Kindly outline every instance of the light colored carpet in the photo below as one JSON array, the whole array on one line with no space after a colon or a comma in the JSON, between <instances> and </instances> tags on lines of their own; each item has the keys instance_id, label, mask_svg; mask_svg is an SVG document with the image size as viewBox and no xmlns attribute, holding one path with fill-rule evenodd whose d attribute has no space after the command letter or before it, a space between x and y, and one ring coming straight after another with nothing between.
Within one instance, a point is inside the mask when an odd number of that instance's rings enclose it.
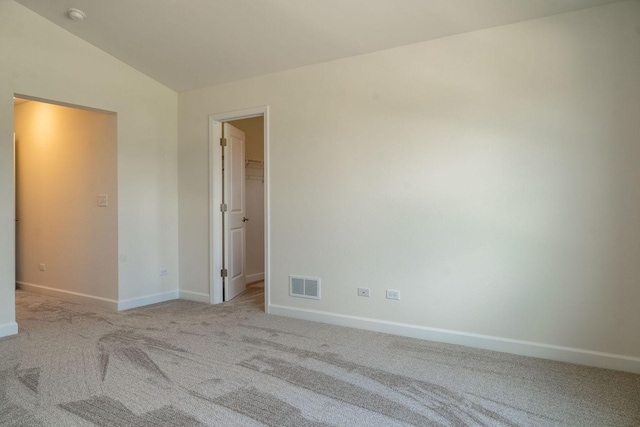
<instances>
[{"instance_id":1,"label":"light colored carpet","mask_svg":"<svg viewBox=\"0 0 640 427\"><path fill-rule=\"evenodd\" d=\"M612 371L423 341L267 315L262 312L263 289L255 286L230 303L215 306L185 301L174 301L118 313L17 290L17 315L21 333L0 340L0 426L255 426L259 425L284 426L517 425L640 426L640 375Z\"/></svg>"}]
</instances>

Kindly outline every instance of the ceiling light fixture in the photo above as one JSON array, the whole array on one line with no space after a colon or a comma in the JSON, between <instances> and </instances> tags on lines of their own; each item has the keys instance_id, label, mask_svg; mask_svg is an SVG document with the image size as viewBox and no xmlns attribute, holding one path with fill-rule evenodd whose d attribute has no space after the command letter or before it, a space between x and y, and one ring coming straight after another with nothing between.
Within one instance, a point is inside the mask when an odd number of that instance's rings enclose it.
<instances>
[{"instance_id":1,"label":"ceiling light fixture","mask_svg":"<svg viewBox=\"0 0 640 427\"><path fill-rule=\"evenodd\" d=\"M86 19L86 14L82 11L78 9L74 8L70 8L69 10L68 8L67 14L69 18L75 21L82 21L85 17Z\"/></svg>"}]
</instances>

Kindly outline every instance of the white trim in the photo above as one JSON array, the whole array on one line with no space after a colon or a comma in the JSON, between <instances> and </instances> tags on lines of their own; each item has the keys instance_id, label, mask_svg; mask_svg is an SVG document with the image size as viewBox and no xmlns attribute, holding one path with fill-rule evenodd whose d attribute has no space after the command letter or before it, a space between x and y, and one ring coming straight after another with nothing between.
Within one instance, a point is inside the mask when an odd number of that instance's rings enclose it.
<instances>
[{"instance_id":1,"label":"white trim","mask_svg":"<svg viewBox=\"0 0 640 427\"><path fill-rule=\"evenodd\" d=\"M223 263L222 256L221 234L222 228L222 213L219 208L222 201L222 185L218 176L214 171L222 171L222 163L219 140L222 134L222 123L209 116L209 123L209 213L209 292L210 298L209 303L214 304L222 302L222 279L220 275ZM214 242L219 242L219 244L214 244Z\"/></svg>"},{"instance_id":2,"label":"white trim","mask_svg":"<svg viewBox=\"0 0 640 427\"><path fill-rule=\"evenodd\" d=\"M7 322L9 323L0 324L0 338L18 334L18 324L15 322Z\"/></svg>"},{"instance_id":3,"label":"white trim","mask_svg":"<svg viewBox=\"0 0 640 427\"><path fill-rule=\"evenodd\" d=\"M208 117L216 121L225 122L244 119L263 116L268 110L268 106L259 106L250 108L232 111L212 114Z\"/></svg>"},{"instance_id":4,"label":"white trim","mask_svg":"<svg viewBox=\"0 0 640 427\"><path fill-rule=\"evenodd\" d=\"M74 302L98 306L109 309L116 311L118 308L118 303L116 300L100 297L64 290L52 288L50 287L17 281L20 288L30 292L51 296Z\"/></svg>"},{"instance_id":5,"label":"white trim","mask_svg":"<svg viewBox=\"0 0 640 427\"><path fill-rule=\"evenodd\" d=\"M640 358L553 345L497 337L407 324L305 309L276 305L272 305L269 310L270 314L372 331L432 341L454 344L483 349L558 361L635 373L640 373Z\"/></svg>"},{"instance_id":6,"label":"white trim","mask_svg":"<svg viewBox=\"0 0 640 427\"><path fill-rule=\"evenodd\" d=\"M133 298L125 300L120 300L117 307L118 311L122 311L167 301L178 299L178 290L172 291Z\"/></svg>"},{"instance_id":7,"label":"white trim","mask_svg":"<svg viewBox=\"0 0 640 427\"><path fill-rule=\"evenodd\" d=\"M178 291L176 290L163 293L155 294L118 301L110 299L69 291L57 289L25 282L16 282L20 288L30 292L51 296L69 301L97 306L117 311L121 311L166 301L178 299Z\"/></svg>"},{"instance_id":8,"label":"white trim","mask_svg":"<svg viewBox=\"0 0 640 427\"><path fill-rule=\"evenodd\" d=\"M265 280L264 279L265 276L264 273L257 273L255 274L247 275L246 278L246 283L249 284L259 281Z\"/></svg>"},{"instance_id":9,"label":"white trim","mask_svg":"<svg viewBox=\"0 0 640 427\"><path fill-rule=\"evenodd\" d=\"M269 149L270 145L269 136L269 106L260 106L251 108L209 115L209 248L209 267L210 304L222 303L222 280L219 273L222 268L222 249L221 245L222 221L222 215L218 207L222 202L222 186L218 182L217 173L222 170L221 159L219 155L219 142L222 122L263 116L264 129L264 205L265 237L265 273L263 279L265 283L265 302L266 312L269 313L270 294L270 224Z\"/></svg>"},{"instance_id":10,"label":"white trim","mask_svg":"<svg viewBox=\"0 0 640 427\"><path fill-rule=\"evenodd\" d=\"M208 303L210 302L210 295L206 293L194 292L189 291L179 290L179 299L187 300L192 301Z\"/></svg>"},{"instance_id":11,"label":"white trim","mask_svg":"<svg viewBox=\"0 0 640 427\"><path fill-rule=\"evenodd\" d=\"M271 276L270 275L271 268L270 257L271 252L270 243L271 241L270 212L270 132L269 107L267 106L264 111L263 119L264 135L263 139L264 145L264 160L263 164L264 188L264 238L265 274L264 278L265 308L266 313L269 314L271 302L270 293L271 288L270 283Z\"/></svg>"}]
</instances>

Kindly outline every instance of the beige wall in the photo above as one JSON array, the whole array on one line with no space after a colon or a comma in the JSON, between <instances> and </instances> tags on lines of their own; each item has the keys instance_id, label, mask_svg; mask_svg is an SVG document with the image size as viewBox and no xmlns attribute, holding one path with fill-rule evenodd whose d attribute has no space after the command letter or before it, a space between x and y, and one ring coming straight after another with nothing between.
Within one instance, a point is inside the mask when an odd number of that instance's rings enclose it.
<instances>
[{"instance_id":1,"label":"beige wall","mask_svg":"<svg viewBox=\"0 0 640 427\"><path fill-rule=\"evenodd\" d=\"M207 292L208 254L207 115L269 104L270 158L271 305L279 311L361 325L370 319L392 331L413 326L420 331L450 330L460 333L458 342L476 345L487 336L502 340L510 351L522 341L552 352L578 348L580 357L600 352L626 356L640 369L640 288L637 283L640 272L640 191L640 144L640 65L639 2L631 1L474 32L179 94L179 155L181 282L194 291ZM320 301L289 297L288 274L321 277L323 287ZM401 290L400 302L383 298L387 288ZM371 287L371 298L357 298L357 286Z\"/></svg>"},{"instance_id":2,"label":"beige wall","mask_svg":"<svg viewBox=\"0 0 640 427\"><path fill-rule=\"evenodd\" d=\"M117 213L118 208L117 187L117 119L115 114L95 112L32 101L17 105L14 111L14 127L16 138L16 218L16 281L28 289L28 284L114 300L118 300ZM108 194L108 207L97 207L97 194ZM41 263L46 265L45 272L38 269Z\"/></svg>"},{"instance_id":3,"label":"beige wall","mask_svg":"<svg viewBox=\"0 0 640 427\"><path fill-rule=\"evenodd\" d=\"M118 301L144 302L149 295L169 295L177 293L178 256L177 247L177 94L100 50L83 41L11 0L0 0L0 11L0 140L0 336L14 325L14 289L15 285L14 244L13 121L13 94L19 94L115 112L118 118L117 154L118 160ZM169 276L159 277L159 268L168 268Z\"/></svg>"}]
</instances>

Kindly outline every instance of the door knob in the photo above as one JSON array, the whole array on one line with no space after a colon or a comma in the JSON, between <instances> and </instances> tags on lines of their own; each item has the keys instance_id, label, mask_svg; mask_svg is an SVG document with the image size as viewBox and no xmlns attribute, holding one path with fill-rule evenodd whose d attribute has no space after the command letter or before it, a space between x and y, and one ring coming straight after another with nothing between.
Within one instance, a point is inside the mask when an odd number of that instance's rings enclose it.
<instances>
[{"instance_id":1,"label":"door knob","mask_svg":"<svg viewBox=\"0 0 640 427\"><path fill-rule=\"evenodd\" d=\"M245 217L244 216L242 221L245 222L249 221L249 218Z\"/></svg>"}]
</instances>

